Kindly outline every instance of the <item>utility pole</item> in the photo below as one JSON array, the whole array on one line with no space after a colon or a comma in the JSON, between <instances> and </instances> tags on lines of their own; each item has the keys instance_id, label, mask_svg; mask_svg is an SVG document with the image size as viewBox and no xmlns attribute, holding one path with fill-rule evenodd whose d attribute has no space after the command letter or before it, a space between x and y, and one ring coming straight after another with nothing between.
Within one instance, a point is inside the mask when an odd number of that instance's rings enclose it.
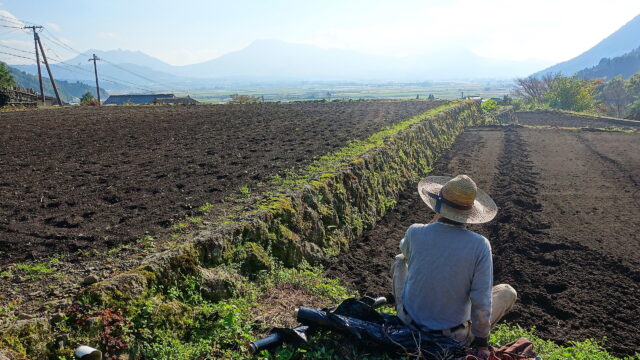
<instances>
[{"instance_id":1,"label":"utility pole","mask_svg":"<svg viewBox=\"0 0 640 360\"><path fill-rule=\"evenodd\" d=\"M97 94L98 106L102 105L101 104L100 96L98 79L97 66L97 61L100 60L94 53L93 56L93 57L87 60L89 61L93 61L94 65L94 69L96 84L96 90Z\"/></svg>"},{"instance_id":2,"label":"utility pole","mask_svg":"<svg viewBox=\"0 0 640 360\"><path fill-rule=\"evenodd\" d=\"M36 33L36 38L42 54L43 60L44 62L49 75L54 92L59 106L63 105L54 79L48 62L40 39Z\"/></svg>"},{"instance_id":3,"label":"utility pole","mask_svg":"<svg viewBox=\"0 0 640 360\"><path fill-rule=\"evenodd\" d=\"M31 29L33 30L34 40L34 44L36 57L36 61L38 73L39 82L41 99L44 105L45 99L43 81L42 77L39 57L38 42L38 36L36 32L36 29L40 29L43 27L41 26L25 26L24 29Z\"/></svg>"}]
</instances>

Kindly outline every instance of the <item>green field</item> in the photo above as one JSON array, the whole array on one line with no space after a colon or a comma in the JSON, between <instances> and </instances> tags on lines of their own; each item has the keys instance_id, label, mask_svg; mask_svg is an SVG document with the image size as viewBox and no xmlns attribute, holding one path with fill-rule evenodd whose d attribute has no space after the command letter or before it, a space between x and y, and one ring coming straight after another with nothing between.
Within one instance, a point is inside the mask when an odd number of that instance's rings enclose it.
<instances>
[{"instance_id":1,"label":"green field","mask_svg":"<svg viewBox=\"0 0 640 360\"><path fill-rule=\"evenodd\" d=\"M439 99L458 99L463 96L479 96L483 98L501 97L510 93L513 85L513 81L505 80L493 80L489 81L459 81L437 82L407 83L378 83L374 84L356 83L311 83L289 84L271 84L234 87L222 87L212 90L196 90L188 94L200 102L213 104L227 102L232 94L248 95L270 101L338 100L347 99L415 99L418 95L420 99L426 99L430 94Z\"/></svg>"}]
</instances>

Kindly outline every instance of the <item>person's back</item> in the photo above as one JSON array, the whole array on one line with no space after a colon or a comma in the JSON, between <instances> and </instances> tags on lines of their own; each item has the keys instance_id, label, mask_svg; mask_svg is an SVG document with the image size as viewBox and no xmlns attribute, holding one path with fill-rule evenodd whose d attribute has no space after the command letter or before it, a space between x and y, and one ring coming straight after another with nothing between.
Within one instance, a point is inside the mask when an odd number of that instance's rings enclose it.
<instances>
[{"instance_id":1,"label":"person's back","mask_svg":"<svg viewBox=\"0 0 640 360\"><path fill-rule=\"evenodd\" d=\"M391 269L394 294L399 318L407 324L427 332L437 332L457 340L466 346L473 344L482 354L487 355L487 340L491 329L512 307L516 300L516 292L511 286L504 284L493 286L492 256L489 241L484 237L465 228L465 224L483 223L495 218L497 207L491 198L466 175L460 175L454 178L439 176L430 176L419 182L418 189L421 198L437 215L430 225L415 224L410 226L400 244L402 254L397 255Z\"/></svg>"},{"instance_id":2,"label":"person's back","mask_svg":"<svg viewBox=\"0 0 640 360\"><path fill-rule=\"evenodd\" d=\"M408 274L403 293L403 302L407 312L415 322L428 329L438 330L451 328L472 319L472 298L474 321L478 325L484 323L487 333L489 329L489 317L491 306L492 273L491 250L488 240L482 236L466 229L463 225L455 225L442 221L427 225L415 224L408 229L400 247L406 259L408 267Z\"/></svg>"}]
</instances>

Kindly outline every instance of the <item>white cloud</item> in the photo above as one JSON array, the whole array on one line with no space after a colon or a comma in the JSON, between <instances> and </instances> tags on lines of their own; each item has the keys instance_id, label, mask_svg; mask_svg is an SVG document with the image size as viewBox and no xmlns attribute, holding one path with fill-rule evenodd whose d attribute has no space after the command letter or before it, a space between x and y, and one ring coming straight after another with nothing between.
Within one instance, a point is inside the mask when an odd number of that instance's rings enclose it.
<instances>
[{"instance_id":1,"label":"white cloud","mask_svg":"<svg viewBox=\"0 0 640 360\"><path fill-rule=\"evenodd\" d=\"M16 18L13 14L5 10L0 10L0 17L3 21L1 22L5 25L10 26L22 27L26 25L21 21Z\"/></svg>"},{"instance_id":2,"label":"white cloud","mask_svg":"<svg viewBox=\"0 0 640 360\"><path fill-rule=\"evenodd\" d=\"M0 39L0 51L5 52L0 55L0 61L5 62L12 65L35 64L34 45L32 41L28 41L12 39ZM13 54L17 56L8 55L7 53Z\"/></svg>"},{"instance_id":3,"label":"white cloud","mask_svg":"<svg viewBox=\"0 0 640 360\"><path fill-rule=\"evenodd\" d=\"M117 37L117 33L113 32L101 32L97 34L96 33L96 37L100 39L112 39Z\"/></svg>"},{"instance_id":4,"label":"white cloud","mask_svg":"<svg viewBox=\"0 0 640 360\"><path fill-rule=\"evenodd\" d=\"M54 31L59 32L61 31L61 26L56 23L47 23L45 27L49 29Z\"/></svg>"}]
</instances>

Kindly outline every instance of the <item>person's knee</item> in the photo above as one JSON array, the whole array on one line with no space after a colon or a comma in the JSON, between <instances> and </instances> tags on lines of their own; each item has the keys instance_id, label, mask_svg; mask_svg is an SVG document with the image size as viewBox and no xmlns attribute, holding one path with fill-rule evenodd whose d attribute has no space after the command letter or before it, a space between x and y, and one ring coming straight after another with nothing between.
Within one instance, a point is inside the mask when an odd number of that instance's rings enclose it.
<instances>
[{"instance_id":1,"label":"person's knee","mask_svg":"<svg viewBox=\"0 0 640 360\"><path fill-rule=\"evenodd\" d=\"M513 287L508 284L499 284L494 287L494 291L497 295L501 297L505 303L510 305L509 308L515 304L517 297L517 292Z\"/></svg>"}]
</instances>

